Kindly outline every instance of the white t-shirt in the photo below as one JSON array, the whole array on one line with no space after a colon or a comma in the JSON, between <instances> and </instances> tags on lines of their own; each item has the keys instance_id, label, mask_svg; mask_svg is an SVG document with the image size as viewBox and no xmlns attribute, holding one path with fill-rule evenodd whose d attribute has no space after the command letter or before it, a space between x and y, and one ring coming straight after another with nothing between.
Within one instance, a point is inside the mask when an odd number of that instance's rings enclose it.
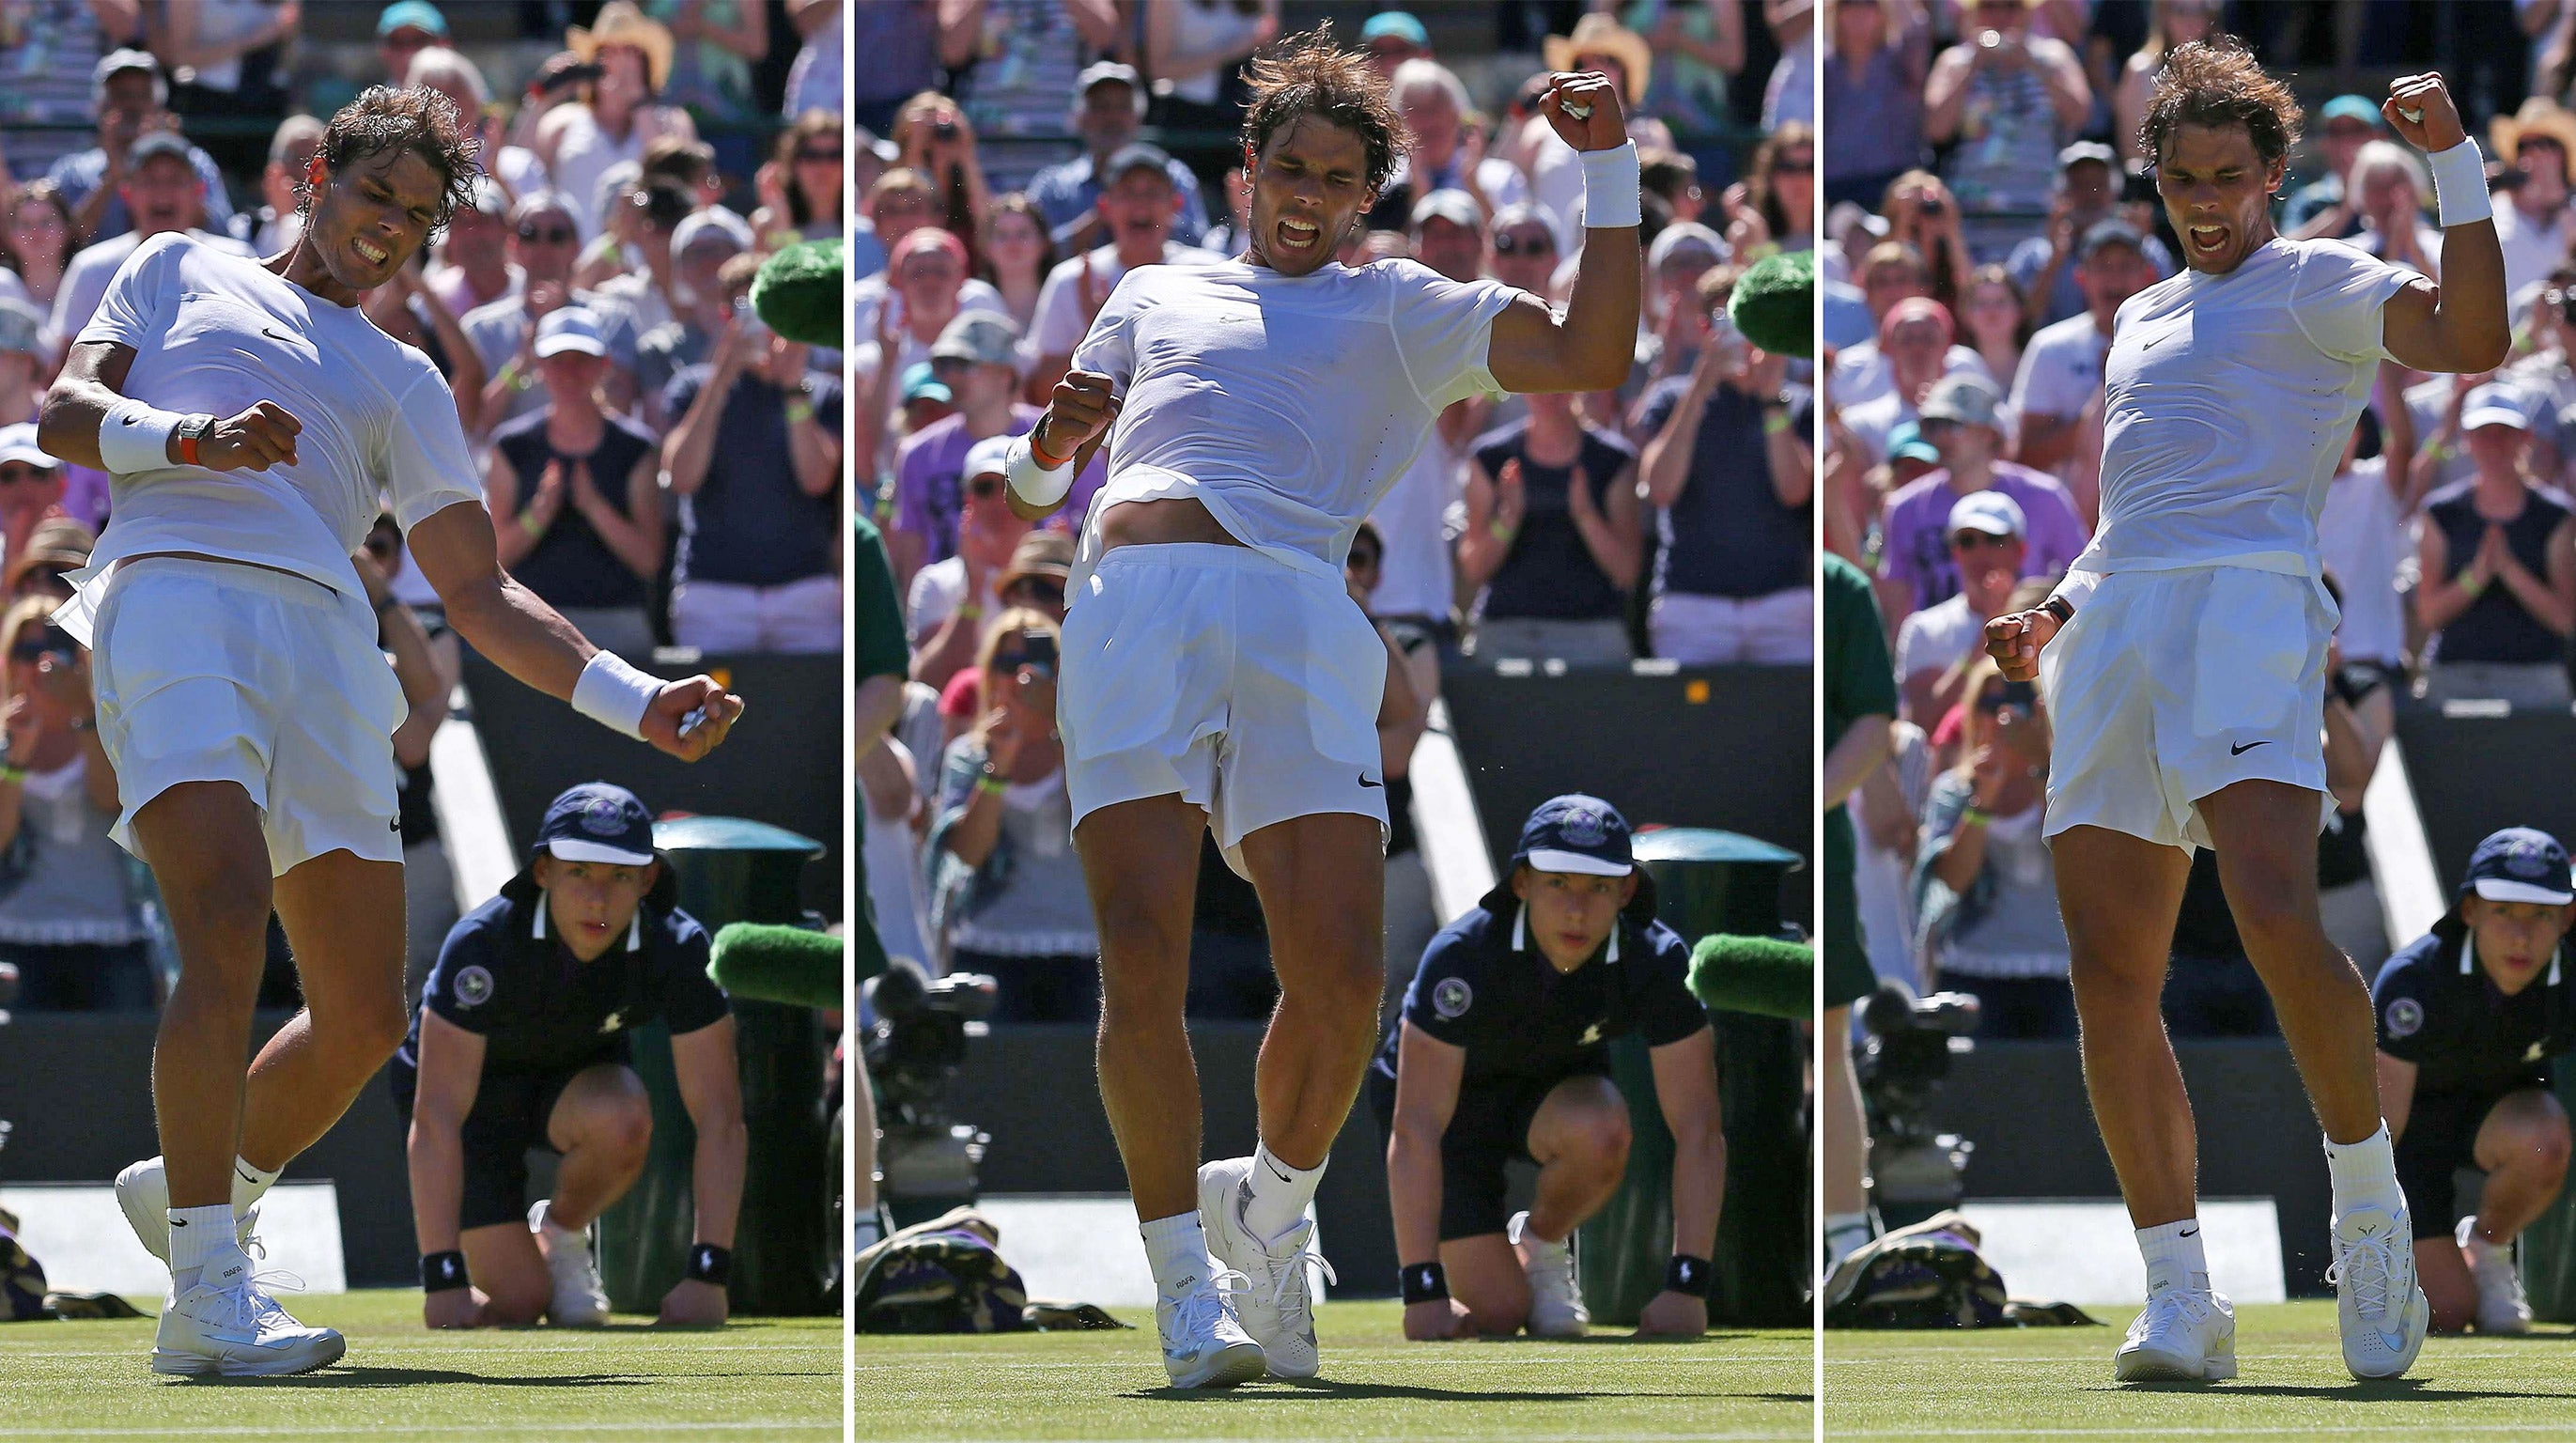
<instances>
[{"instance_id":1,"label":"white t-shirt","mask_svg":"<svg viewBox=\"0 0 2576 1443\"><path fill-rule=\"evenodd\" d=\"M1127 275L1110 297L1074 357L1073 367L1110 376L1124 404L1107 444L1108 478L1089 511L1073 583L1077 592L1099 553L1098 520L1116 503L1172 495L1195 496L1232 536L1284 564L1338 581L1351 537L1426 442L1439 411L1460 398L1501 390L1487 366L1493 318L1519 293L1493 279L1456 283L1409 259L1390 259L1353 269L1332 262L1301 278L1231 260L1207 267L1150 266Z\"/></svg>"},{"instance_id":2,"label":"white t-shirt","mask_svg":"<svg viewBox=\"0 0 2576 1443\"><path fill-rule=\"evenodd\" d=\"M1974 613L1964 591L1930 607L1912 612L1901 623L1896 646L1897 675L1901 681L1923 672L1947 669L1980 645L1985 619ZM1939 718L1917 718L1924 723L1937 722Z\"/></svg>"},{"instance_id":3,"label":"white t-shirt","mask_svg":"<svg viewBox=\"0 0 2576 1443\"><path fill-rule=\"evenodd\" d=\"M2035 333L2024 350L2009 401L2018 416L2043 415L2071 422L2104 384L2104 366L2110 342L2087 311L2048 326Z\"/></svg>"},{"instance_id":4,"label":"white t-shirt","mask_svg":"<svg viewBox=\"0 0 2576 1443\"><path fill-rule=\"evenodd\" d=\"M2576 237L2576 226L2572 226L2568 207L2563 206L2549 217L2547 225L2534 225L2507 196L2497 196L2492 220L2503 255L2507 296L2513 296L2542 281L2568 257L2571 239Z\"/></svg>"},{"instance_id":5,"label":"white t-shirt","mask_svg":"<svg viewBox=\"0 0 2576 1443\"><path fill-rule=\"evenodd\" d=\"M58 286L48 331L66 345L86 327L123 264L144 243L141 234L130 231L82 250L72 257ZM251 251L230 238L201 231L190 231L188 237L213 250L248 258Z\"/></svg>"},{"instance_id":6,"label":"white t-shirt","mask_svg":"<svg viewBox=\"0 0 2576 1443\"><path fill-rule=\"evenodd\" d=\"M1029 364L1046 355L1070 355L1085 337L1088 322L1083 305L1083 269L1090 267L1092 293L1103 302L1129 270L1119 260L1114 246L1105 246L1056 264L1042 283L1032 323L1023 348ZM1221 263L1224 258L1204 250L1167 240L1163 246L1163 265L1204 266Z\"/></svg>"},{"instance_id":7,"label":"white t-shirt","mask_svg":"<svg viewBox=\"0 0 2576 1443\"><path fill-rule=\"evenodd\" d=\"M79 342L114 342L137 351L122 393L164 410L231 417L262 401L274 402L301 422L296 463L254 472L172 466L113 478L111 520L92 558L93 565L156 551L196 552L287 570L356 597L366 594L351 562L380 511L390 508L406 532L450 504L482 502L481 492L450 389L424 354L385 335L356 308L330 303L246 260L174 234L146 241L118 273Z\"/></svg>"},{"instance_id":8,"label":"white t-shirt","mask_svg":"<svg viewBox=\"0 0 2576 1443\"><path fill-rule=\"evenodd\" d=\"M2133 296L2119 311L2107 364L2100 525L2076 569L2104 573L2225 564L2313 577L2318 569L2316 517L2383 357L2382 308L2414 275L2339 242L2274 239L2223 276L2188 270Z\"/></svg>"},{"instance_id":9,"label":"white t-shirt","mask_svg":"<svg viewBox=\"0 0 2576 1443\"><path fill-rule=\"evenodd\" d=\"M916 648L926 643L963 603L966 584L964 557L955 555L925 565L915 575L906 604L910 643ZM999 578L998 570L989 578L981 602L985 617L998 616L1002 606L991 582Z\"/></svg>"},{"instance_id":10,"label":"white t-shirt","mask_svg":"<svg viewBox=\"0 0 2576 1443\"><path fill-rule=\"evenodd\" d=\"M1449 618L1456 584L1446 527L1450 508L1463 499L1464 475L1462 458L1451 450L1435 430L1370 515L1384 545L1380 581L1370 595L1369 611L1378 616Z\"/></svg>"},{"instance_id":11,"label":"white t-shirt","mask_svg":"<svg viewBox=\"0 0 2576 1443\"><path fill-rule=\"evenodd\" d=\"M2402 664L2406 622L2396 582L2399 565L2407 553L2406 523L2387 484L2384 456L2356 460L2352 469L2330 480L2317 523L2319 560L2334 574L2342 595L2339 640L2347 660Z\"/></svg>"}]
</instances>

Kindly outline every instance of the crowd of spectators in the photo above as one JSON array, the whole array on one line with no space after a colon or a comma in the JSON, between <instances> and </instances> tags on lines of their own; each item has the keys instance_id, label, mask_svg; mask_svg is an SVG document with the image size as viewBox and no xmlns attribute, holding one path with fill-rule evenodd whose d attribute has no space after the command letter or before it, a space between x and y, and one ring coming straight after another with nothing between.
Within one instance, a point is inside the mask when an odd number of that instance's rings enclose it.
<instances>
[{"instance_id":1,"label":"crowd of spectators","mask_svg":"<svg viewBox=\"0 0 2576 1443\"><path fill-rule=\"evenodd\" d=\"M1338 252L1343 265L1415 263L1459 281L1488 275L1562 306L1583 244L1580 162L1532 105L1548 70L1598 69L1619 82L1642 157L1649 297L1628 381L1594 395L1479 397L1451 407L1351 545L1347 576L1390 648L1381 730L1390 810L1388 966L1408 977L1434 927L1409 812L1408 765L1445 667L1519 657L1624 667L1636 659L1802 665L1812 658L1811 367L1750 348L1726 320L1725 303L1742 269L1775 248L1809 249L1815 230L1812 6L1795 0L1577 1L1376 11L1343 37L1385 77L1410 134L1393 178ZM889 0L858 8L858 50L876 60L852 106L856 137L851 456L884 539L912 647L910 699L886 744L862 759L873 893L883 936L917 937L928 962L998 975L1004 1018L1081 1021L1095 1004L1087 905L1067 836L1059 756L1042 731L1072 543L1105 471L1096 457L1064 509L1033 531L1000 498L1002 444L1027 430L1119 279L1139 265L1214 266L1242 256L1249 195L1237 131L1246 59L1311 16L1280 0ZM1192 1007L1225 1016L1266 1013L1271 984L1250 889L1212 851L1203 859Z\"/></svg>"},{"instance_id":2,"label":"crowd of spectators","mask_svg":"<svg viewBox=\"0 0 2576 1443\"><path fill-rule=\"evenodd\" d=\"M2039 831L2049 736L2044 698L2002 679L1982 657L1982 622L2045 596L2097 523L2105 358L2121 304L2174 273L2177 253L2136 134L2165 52L2219 32L2238 36L2300 92L2309 112L2275 216L2285 238L2340 240L2439 278L2441 242L2421 157L2391 134L2365 91L2438 55L2487 158L2516 329L2514 354L2495 373L2430 377L2387 362L2322 502L2319 557L2342 610L2323 723L2333 812L2319 846L2329 933L2368 972L2389 954L2364 842L2361 799L2404 697L2568 707L2570 640L2576 637L2576 457L2571 175L2576 119L2565 107L2576 10L2531 2L2364 7L2356 27L2327 23L2331 7L2113 0L1828 0L1824 23L1825 178L1823 519L1827 546L1874 577L1901 688L1892 759L1854 794L1861 904L1873 965L1912 986L1977 992L1987 1035L2072 1037L2065 948ZM2179 1032L2267 1032L2273 1026L2205 851L2194 867L2174 945L2168 1019Z\"/></svg>"},{"instance_id":3,"label":"crowd of spectators","mask_svg":"<svg viewBox=\"0 0 2576 1443\"><path fill-rule=\"evenodd\" d=\"M240 255L274 256L296 241L299 192L333 109L369 85L429 87L446 96L479 139L485 175L418 263L362 303L372 323L429 354L454 391L507 568L606 646L635 653L670 642L719 652L840 649L841 354L777 338L750 313L746 294L762 257L787 243L845 232L840 0L615 0L566 6L298 5L295 0L40 0L8 6L0 40L0 569L14 605L0 622L11 650L0 685L0 953L28 974L27 1007L149 1006L158 990L150 877L105 839L116 791L89 724L85 655L44 616L111 517L107 476L51 459L33 444L34 409L125 258L150 237L175 231ZM413 708L397 735L415 978L457 910L429 791L428 747L459 673L458 647L389 521L357 560L364 581L408 605L383 609L384 644Z\"/></svg>"}]
</instances>

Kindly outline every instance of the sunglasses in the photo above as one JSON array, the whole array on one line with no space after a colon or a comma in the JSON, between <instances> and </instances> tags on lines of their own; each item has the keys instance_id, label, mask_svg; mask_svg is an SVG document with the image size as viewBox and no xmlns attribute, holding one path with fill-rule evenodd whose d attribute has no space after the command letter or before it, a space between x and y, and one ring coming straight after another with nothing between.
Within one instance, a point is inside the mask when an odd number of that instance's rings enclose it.
<instances>
[{"instance_id":1,"label":"sunglasses","mask_svg":"<svg viewBox=\"0 0 2576 1443\"><path fill-rule=\"evenodd\" d=\"M571 226L539 226L524 223L516 228L516 236L523 242L549 244L568 244L577 240L577 233Z\"/></svg>"},{"instance_id":2,"label":"sunglasses","mask_svg":"<svg viewBox=\"0 0 2576 1443\"><path fill-rule=\"evenodd\" d=\"M1380 557L1373 553L1355 550L1348 554L1346 562L1347 569L1353 571L1368 571L1376 569L1380 562Z\"/></svg>"},{"instance_id":3,"label":"sunglasses","mask_svg":"<svg viewBox=\"0 0 2576 1443\"><path fill-rule=\"evenodd\" d=\"M0 486L22 482L38 482L50 479L54 473L23 463L13 463L0 467Z\"/></svg>"},{"instance_id":4,"label":"sunglasses","mask_svg":"<svg viewBox=\"0 0 2576 1443\"><path fill-rule=\"evenodd\" d=\"M1496 254L1506 256L1517 253L1536 254L1552 254L1555 249L1552 237L1542 232L1525 232L1521 233L1501 233L1494 236L1493 245Z\"/></svg>"},{"instance_id":5,"label":"sunglasses","mask_svg":"<svg viewBox=\"0 0 2576 1443\"><path fill-rule=\"evenodd\" d=\"M1951 543L1954 549L1965 552L1988 548L2005 548L2018 538L1999 536L1967 529L1954 535Z\"/></svg>"},{"instance_id":6,"label":"sunglasses","mask_svg":"<svg viewBox=\"0 0 2576 1443\"><path fill-rule=\"evenodd\" d=\"M59 636L49 627L46 632L33 639L21 639L10 648L11 660L32 663L40 662L48 656L76 657L77 649L67 636Z\"/></svg>"},{"instance_id":7,"label":"sunglasses","mask_svg":"<svg viewBox=\"0 0 2576 1443\"><path fill-rule=\"evenodd\" d=\"M844 151L837 149L825 151L799 149L793 157L799 163L840 164L844 161Z\"/></svg>"},{"instance_id":8,"label":"sunglasses","mask_svg":"<svg viewBox=\"0 0 2576 1443\"><path fill-rule=\"evenodd\" d=\"M971 370L974 363L966 359L952 356L932 357L928 363L932 374L942 376L960 376Z\"/></svg>"},{"instance_id":9,"label":"sunglasses","mask_svg":"<svg viewBox=\"0 0 2576 1443\"><path fill-rule=\"evenodd\" d=\"M999 478L987 474L976 478L967 483L965 490L968 497L980 501L989 500L999 494L1002 484Z\"/></svg>"},{"instance_id":10,"label":"sunglasses","mask_svg":"<svg viewBox=\"0 0 2576 1443\"><path fill-rule=\"evenodd\" d=\"M1014 583L1010 590L1013 595L1023 595L1040 606L1049 607L1059 607L1064 603L1065 589L1062 583L1043 578L1025 578Z\"/></svg>"}]
</instances>

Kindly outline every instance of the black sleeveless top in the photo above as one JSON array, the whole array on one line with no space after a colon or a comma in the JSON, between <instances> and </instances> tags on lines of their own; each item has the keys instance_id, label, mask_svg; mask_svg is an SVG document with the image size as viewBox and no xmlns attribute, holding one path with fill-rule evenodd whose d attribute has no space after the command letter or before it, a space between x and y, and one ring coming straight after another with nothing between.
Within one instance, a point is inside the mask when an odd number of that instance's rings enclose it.
<instances>
[{"instance_id":1,"label":"black sleeveless top","mask_svg":"<svg viewBox=\"0 0 2576 1443\"><path fill-rule=\"evenodd\" d=\"M648 599L648 583L620 561L570 502L569 495L538 543L511 570L513 576L552 606L594 608L643 607ZM626 516L628 476L643 456L655 448L653 440L642 431L614 416L605 417L601 443L587 457L557 456L547 437L544 409L507 422L494 433L493 444L511 466L518 483L516 504L524 508L549 464L560 458L568 470L574 461L586 461L591 479L611 509Z\"/></svg>"},{"instance_id":2,"label":"black sleeveless top","mask_svg":"<svg viewBox=\"0 0 2576 1443\"><path fill-rule=\"evenodd\" d=\"M2501 582L2494 582L2439 634L2438 662L2546 663L2559 659L2565 644L2521 604ZM2474 509L2474 478L2439 490L2425 502L2426 517L2438 527L2446 542L2449 578L2455 580L2474 560L2489 523ZM2552 531L2571 514L2567 505L2552 492L2532 487L2519 514L2503 526L2511 554L2534 575L2546 577L2546 543Z\"/></svg>"}]
</instances>

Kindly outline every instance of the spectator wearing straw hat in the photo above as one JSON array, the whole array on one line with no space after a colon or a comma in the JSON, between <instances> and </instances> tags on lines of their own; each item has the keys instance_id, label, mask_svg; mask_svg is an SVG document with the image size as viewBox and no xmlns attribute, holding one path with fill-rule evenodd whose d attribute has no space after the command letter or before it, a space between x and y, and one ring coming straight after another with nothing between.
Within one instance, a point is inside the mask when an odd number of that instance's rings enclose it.
<instances>
[{"instance_id":1,"label":"spectator wearing straw hat","mask_svg":"<svg viewBox=\"0 0 2576 1443\"><path fill-rule=\"evenodd\" d=\"M1568 36L1549 36L1545 43L1545 67L1552 72L1587 71L1603 73L1619 86L1625 109L1627 133L1638 149L1678 149L1665 123L1639 112L1647 96L1653 54L1645 39L1605 12L1585 13ZM1544 115L1533 114L1524 124L1520 142L1526 149L1532 201L1551 214L1562 249L1570 253L1582 241L1583 177L1579 156L1554 130Z\"/></svg>"},{"instance_id":2,"label":"spectator wearing straw hat","mask_svg":"<svg viewBox=\"0 0 2576 1443\"><path fill-rule=\"evenodd\" d=\"M578 101L549 109L538 123L532 147L556 187L571 197L584 240L600 233L607 219L594 208L601 178L619 162L640 162L649 143L664 135L695 139L695 126L685 110L657 102L674 64L671 32L627 0L607 0L590 28L575 26L567 32L566 45L582 62L600 67L600 76L584 86Z\"/></svg>"},{"instance_id":3,"label":"spectator wearing straw hat","mask_svg":"<svg viewBox=\"0 0 2576 1443\"><path fill-rule=\"evenodd\" d=\"M2546 279L2552 270L2566 262L2576 228L2570 217L2570 161L2576 158L2576 117L2545 97L2531 97L2512 117L2497 117L2490 126L2494 150L2513 167L2507 174L2519 180L2504 188L2509 203L2497 206L2494 222L2505 263L2505 284L2509 298Z\"/></svg>"}]
</instances>

